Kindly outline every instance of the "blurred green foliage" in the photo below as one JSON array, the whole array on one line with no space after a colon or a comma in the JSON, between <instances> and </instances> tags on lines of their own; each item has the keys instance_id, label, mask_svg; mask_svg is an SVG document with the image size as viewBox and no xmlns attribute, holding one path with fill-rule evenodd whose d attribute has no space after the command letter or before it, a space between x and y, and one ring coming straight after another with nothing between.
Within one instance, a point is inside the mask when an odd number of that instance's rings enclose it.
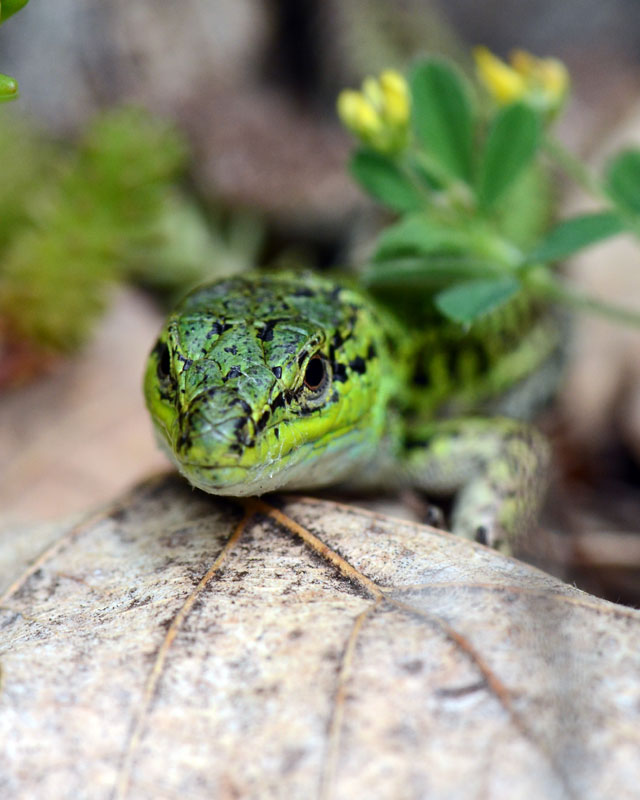
<instances>
[{"instance_id":1,"label":"blurred green foliage","mask_svg":"<svg viewBox=\"0 0 640 800\"><path fill-rule=\"evenodd\" d=\"M188 149L181 135L169 124L135 108L106 113L95 120L73 149L53 142L11 118L0 117L0 318L5 337L31 341L36 348L51 351L70 351L82 344L109 297L108 289L119 281L132 280L175 295L206 279L243 270L253 264L260 243L261 225L251 216L236 215L228 226L211 224L199 203L178 184L188 164Z\"/></svg>"}]
</instances>

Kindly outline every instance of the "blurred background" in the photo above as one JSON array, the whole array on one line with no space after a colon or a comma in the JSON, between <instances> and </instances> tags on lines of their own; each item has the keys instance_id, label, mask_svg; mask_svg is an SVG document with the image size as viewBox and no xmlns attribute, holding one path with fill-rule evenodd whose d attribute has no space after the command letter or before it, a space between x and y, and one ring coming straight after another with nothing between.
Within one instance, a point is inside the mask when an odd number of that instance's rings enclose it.
<instances>
[{"instance_id":1,"label":"blurred background","mask_svg":"<svg viewBox=\"0 0 640 800\"><path fill-rule=\"evenodd\" d=\"M561 140L597 166L622 142L640 144L640 7L637 0L496 2L401 0L183 0L179 4L159 1L34 0L0 29L0 70L18 79L22 97L0 110L0 529L78 513L111 497L166 464L155 447L139 389L143 365L168 305L192 284L262 264L304 263L315 268L345 262L374 234L381 218L344 171L351 143L335 118L337 92L388 66L403 69L419 54L443 52L471 72L470 47L481 42L504 57L514 46L563 59L573 76L572 101L558 128ZM589 590L622 602L640 604L640 337L631 329L581 317L575 321L566 379L558 404L542 423L554 441L557 464L543 538L529 549L540 564ZM572 279L599 295L640 308L640 251L622 237L566 265ZM584 198L561 186L557 194L562 214L589 207Z\"/></svg>"}]
</instances>

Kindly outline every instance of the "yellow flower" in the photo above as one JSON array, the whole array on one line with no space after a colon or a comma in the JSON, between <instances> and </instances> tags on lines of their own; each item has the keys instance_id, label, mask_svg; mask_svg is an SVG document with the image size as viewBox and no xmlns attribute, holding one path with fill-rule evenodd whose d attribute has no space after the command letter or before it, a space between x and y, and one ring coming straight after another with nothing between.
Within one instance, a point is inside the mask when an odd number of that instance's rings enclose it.
<instances>
[{"instance_id":1,"label":"yellow flower","mask_svg":"<svg viewBox=\"0 0 640 800\"><path fill-rule=\"evenodd\" d=\"M523 78L519 73L493 54L489 49L483 46L477 46L473 51L479 78L499 104L505 105L523 97L526 91L526 84Z\"/></svg>"},{"instance_id":2,"label":"yellow flower","mask_svg":"<svg viewBox=\"0 0 640 800\"><path fill-rule=\"evenodd\" d=\"M345 126L360 139L374 149L387 154L397 153L407 145L410 113L410 95L406 81L401 74L388 69L380 75L379 80L368 76L364 81L360 92L348 89L341 92L337 102L337 110L340 118Z\"/></svg>"},{"instance_id":3,"label":"yellow flower","mask_svg":"<svg viewBox=\"0 0 640 800\"><path fill-rule=\"evenodd\" d=\"M474 48L473 53L479 78L489 91L499 105L505 105L520 100L549 113L556 113L563 104L569 89L569 74L563 63L555 59L541 59L521 50L512 52L509 65L497 57L484 46Z\"/></svg>"},{"instance_id":4,"label":"yellow flower","mask_svg":"<svg viewBox=\"0 0 640 800\"><path fill-rule=\"evenodd\" d=\"M337 106L338 113L345 126L362 138L367 138L379 134L383 126L381 117L370 101L362 93L352 90L344 90L339 94Z\"/></svg>"},{"instance_id":5,"label":"yellow flower","mask_svg":"<svg viewBox=\"0 0 640 800\"><path fill-rule=\"evenodd\" d=\"M404 76L397 72L392 70L386 70L380 76L379 82L383 97L383 105L384 113L389 122L399 127L407 127L409 123L410 113L410 95L408 86Z\"/></svg>"},{"instance_id":6,"label":"yellow flower","mask_svg":"<svg viewBox=\"0 0 640 800\"><path fill-rule=\"evenodd\" d=\"M371 76L367 76L362 83L362 94L377 112L383 114L384 96L379 81Z\"/></svg>"}]
</instances>

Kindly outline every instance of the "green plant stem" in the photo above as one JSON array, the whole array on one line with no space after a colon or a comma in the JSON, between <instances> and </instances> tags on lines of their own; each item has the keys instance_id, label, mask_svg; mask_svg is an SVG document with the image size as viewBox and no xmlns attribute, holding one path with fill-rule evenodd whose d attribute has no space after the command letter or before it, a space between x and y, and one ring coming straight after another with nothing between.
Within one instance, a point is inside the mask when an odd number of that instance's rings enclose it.
<instances>
[{"instance_id":1,"label":"green plant stem","mask_svg":"<svg viewBox=\"0 0 640 800\"><path fill-rule=\"evenodd\" d=\"M401 156L395 159L395 163L416 191L417 191L423 202L424 210L428 209L433 204L433 198L430 192L418 178L407 159Z\"/></svg>"},{"instance_id":2,"label":"green plant stem","mask_svg":"<svg viewBox=\"0 0 640 800\"><path fill-rule=\"evenodd\" d=\"M606 188L601 182L587 167L581 160L568 150L557 140L547 135L543 140L543 147L546 153L577 183L588 193L596 199L604 203L615 211L624 221L629 232L640 238L640 221L637 215L630 213L628 209L621 207L613 196L609 194Z\"/></svg>"},{"instance_id":3,"label":"green plant stem","mask_svg":"<svg viewBox=\"0 0 640 800\"><path fill-rule=\"evenodd\" d=\"M547 134L543 139L543 149L571 178L587 192L598 200L611 204L611 199L601 183L582 161L564 146L561 142Z\"/></svg>"},{"instance_id":4,"label":"green plant stem","mask_svg":"<svg viewBox=\"0 0 640 800\"><path fill-rule=\"evenodd\" d=\"M584 293L553 276L550 271L545 268L536 268L525 273L522 277L524 285L534 293L544 299L556 301L579 311L593 313L617 323L630 325L640 329L640 308L636 310L617 306Z\"/></svg>"},{"instance_id":5,"label":"green plant stem","mask_svg":"<svg viewBox=\"0 0 640 800\"><path fill-rule=\"evenodd\" d=\"M455 213L462 213L467 216L474 206L474 197L468 186L460 180L452 178L450 174L434 159L415 144L406 152L422 165L423 169L442 185L440 192L442 196L446 197L450 206ZM409 162L406 167L410 173L415 174ZM433 196L429 195L429 203L433 205ZM421 183L420 178L413 178Z\"/></svg>"}]
</instances>

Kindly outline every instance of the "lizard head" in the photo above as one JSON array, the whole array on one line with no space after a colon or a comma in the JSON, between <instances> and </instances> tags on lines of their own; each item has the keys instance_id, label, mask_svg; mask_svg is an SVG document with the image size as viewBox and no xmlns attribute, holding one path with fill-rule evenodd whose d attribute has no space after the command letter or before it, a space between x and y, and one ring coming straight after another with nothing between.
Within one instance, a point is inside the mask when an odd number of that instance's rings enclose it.
<instances>
[{"instance_id":1,"label":"lizard head","mask_svg":"<svg viewBox=\"0 0 640 800\"><path fill-rule=\"evenodd\" d=\"M182 474L194 485L214 494L253 495L283 487L311 487L334 483L373 459L384 429L387 404L398 383L388 371L394 367L389 352L388 329L369 300L356 291L316 276L267 275L224 280L201 288L187 296L169 316L150 355L144 379L145 398L159 440Z\"/></svg>"}]
</instances>

